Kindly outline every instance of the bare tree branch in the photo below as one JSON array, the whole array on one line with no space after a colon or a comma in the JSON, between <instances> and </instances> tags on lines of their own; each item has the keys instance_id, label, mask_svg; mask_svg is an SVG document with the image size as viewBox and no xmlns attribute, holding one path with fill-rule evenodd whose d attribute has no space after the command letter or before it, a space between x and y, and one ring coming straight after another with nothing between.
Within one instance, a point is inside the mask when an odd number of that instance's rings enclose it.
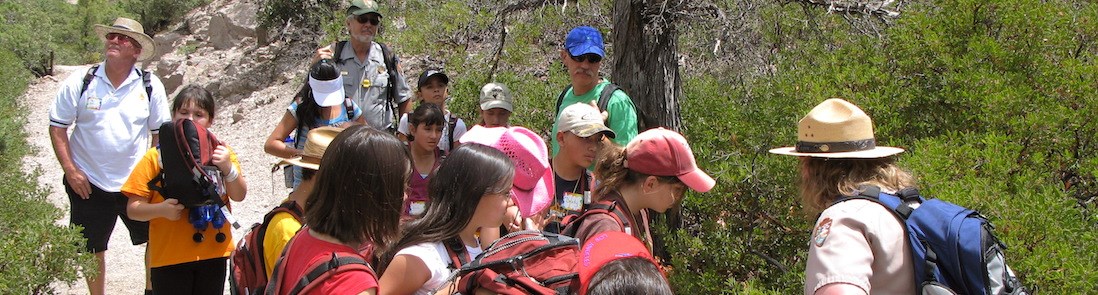
<instances>
[{"instance_id":1,"label":"bare tree branch","mask_svg":"<svg viewBox=\"0 0 1098 295\"><path fill-rule=\"evenodd\" d=\"M904 1L886 0L798 0L796 1L818 6L826 6L829 12L860 14L871 15L880 17L897 18L900 14L899 10L902 6Z\"/></svg>"}]
</instances>

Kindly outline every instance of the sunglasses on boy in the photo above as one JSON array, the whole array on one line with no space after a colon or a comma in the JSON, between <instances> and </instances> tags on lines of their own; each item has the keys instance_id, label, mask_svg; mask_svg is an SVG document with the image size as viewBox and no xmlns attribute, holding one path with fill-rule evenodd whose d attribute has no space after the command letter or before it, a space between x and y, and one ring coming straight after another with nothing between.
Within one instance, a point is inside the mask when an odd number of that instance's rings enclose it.
<instances>
[{"instance_id":1,"label":"sunglasses on boy","mask_svg":"<svg viewBox=\"0 0 1098 295\"><path fill-rule=\"evenodd\" d=\"M380 18L379 16L368 13L366 14L358 15L354 18L358 23L363 24L369 23L370 24L376 26L380 23Z\"/></svg>"},{"instance_id":2,"label":"sunglasses on boy","mask_svg":"<svg viewBox=\"0 0 1098 295\"><path fill-rule=\"evenodd\" d=\"M572 60L576 61L577 62L584 62L597 63L601 62L602 58L600 55L592 53L587 53L589 54L585 54L578 56L570 56Z\"/></svg>"}]
</instances>

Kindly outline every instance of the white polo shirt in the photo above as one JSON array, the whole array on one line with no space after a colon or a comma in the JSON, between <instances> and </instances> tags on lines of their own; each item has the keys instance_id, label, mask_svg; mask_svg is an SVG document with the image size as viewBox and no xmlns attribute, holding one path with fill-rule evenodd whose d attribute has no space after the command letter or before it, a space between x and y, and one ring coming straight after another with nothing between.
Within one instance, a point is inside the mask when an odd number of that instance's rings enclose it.
<instances>
[{"instance_id":1,"label":"white polo shirt","mask_svg":"<svg viewBox=\"0 0 1098 295\"><path fill-rule=\"evenodd\" d=\"M75 71L63 82L50 113L50 126L64 128L74 127L68 141L74 164L87 175L90 183L107 192L118 192L137 162L149 147L149 136L156 133L163 122L169 121L171 117L164 87L156 75L151 75L152 99L147 96L141 77L134 68L118 89L114 88L105 75L105 66L102 62L82 96L80 92L86 70Z\"/></svg>"}]
</instances>

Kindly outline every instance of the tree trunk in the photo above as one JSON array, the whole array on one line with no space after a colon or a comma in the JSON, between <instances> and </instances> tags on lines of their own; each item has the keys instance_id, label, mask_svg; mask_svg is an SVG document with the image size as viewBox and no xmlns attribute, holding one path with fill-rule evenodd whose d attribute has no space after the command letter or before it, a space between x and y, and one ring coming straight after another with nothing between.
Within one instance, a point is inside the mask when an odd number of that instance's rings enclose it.
<instances>
[{"instance_id":1,"label":"tree trunk","mask_svg":"<svg viewBox=\"0 0 1098 295\"><path fill-rule=\"evenodd\" d=\"M632 98L638 109L643 114L644 126L649 128L662 127L677 131L681 129L681 120L679 102L682 95L677 53L677 32L673 26L675 20L671 13L665 10L647 9L664 7L663 0L615 0L613 11L613 28L610 35L613 46L613 63L612 67L613 81L622 87ZM663 218L668 228L673 231L681 227L681 205L667 210ZM666 263L670 262L671 256L665 247L664 238L660 236L653 236L653 253Z\"/></svg>"},{"instance_id":2,"label":"tree trunk","mask_svg":"<svg viewBox=\"0 0 1098 295\"><path fill-rule=\"evenodd\" d=\"M681 94L681 79L678 68L677 47L677 31L673 28L671 15L651 14L646 7L662 7L662 0L615 0L613 10L613 28L610 35L613 46L612 80L623 88L633 99L641 113L646 115L645 127L665 127L672 130L680 131L681 123L679 104Z\"/></svg>"}]
</instances>

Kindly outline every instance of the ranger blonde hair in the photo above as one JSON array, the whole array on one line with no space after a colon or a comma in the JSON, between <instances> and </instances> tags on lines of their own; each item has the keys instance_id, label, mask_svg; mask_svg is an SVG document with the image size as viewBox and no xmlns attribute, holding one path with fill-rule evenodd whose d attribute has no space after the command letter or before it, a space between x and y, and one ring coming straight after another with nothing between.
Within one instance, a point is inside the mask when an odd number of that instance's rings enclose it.
<instances>
[{"instance_id":1,"label":"ranger blonde hair","mask_svg":"<svg viewBox=\"0 0 1098 295\"><path fill-rule=\"evenodd\" d=\"M820 213L839 197L859 194L859 186L866 185L875 185L886 191L895 191L916 185L916 181L912 174L896 165L896 158L890 157L866 159L800 157L800 187L802 203L807 211L812 214Z\"/></svg>"}]
</instances>

